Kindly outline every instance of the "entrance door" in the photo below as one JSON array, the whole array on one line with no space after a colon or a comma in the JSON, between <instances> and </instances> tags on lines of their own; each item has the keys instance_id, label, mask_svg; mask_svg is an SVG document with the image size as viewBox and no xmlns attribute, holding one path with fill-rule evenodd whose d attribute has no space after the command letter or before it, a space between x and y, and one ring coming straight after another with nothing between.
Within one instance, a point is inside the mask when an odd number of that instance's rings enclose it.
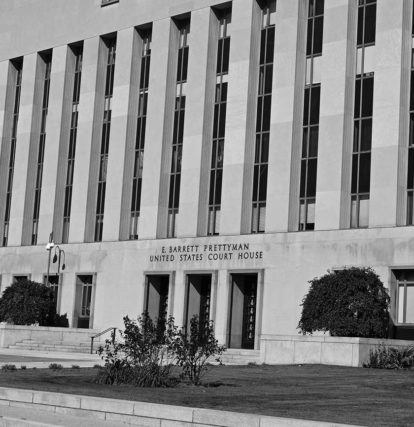
<instances>
[{"instance_id":1,"label":"entrance door","mask_svg":"<svg viewBox=\"0 0 414 427\"><path fill-rule=\"evenodd\" d=\"M75 327L80 328L92 328L93 318L93 308L94 290L94 286L93 275L77 275L76 291L75 312L74 319L74 323Z\"/></svg>"},{"instance_id":2,"label":"entrance door","mask_svg":"<svg viewBox=\"0 0 414 427\"><path fill-rule=\"evenodd\" d=\"M55 308L57 313L59 312L60 290L61 285L60 284L60 278L61 276L57 274L50 274L49 277L49 283L47 283L47 277L45 274L44 278L43 283L48 286L50 287L53 292L54 304L55 302Z\"/></svg>"},{"instance_id":3,"label":"entrance door","mask_svg":"<svg viewBox=\"0 0 414 427\"><path fill-rule=\"evenodd\" d=\"M186 330L189 331L191 318L195 315L197 315L200 321L200 325L208 323L210 319L211 286L211 274L191 274L187 276L186 302L185 311L185 322Z\"/></svg>"},{"instance_id":4,"label":"entrance door","mask_svg":"<svg viewBox=\"0 0 414 427\"><path fill-rule=\"evenodd\" d=\"M154 322L165 321L167 317L169 286L169 275L146 275L146 293L144 310Z\"/></svg>"},{"instance_id":5,"label":"entrance door","mask_svg":"<svg viewBox=\"0 0 414 427\"><path fill-rule=\"evenodd\" d=\"M257 291L257 273L252 274L231 274L230 314L228 348L254 349L255 339L256 315Z\"/></svg>"}]
</instances>

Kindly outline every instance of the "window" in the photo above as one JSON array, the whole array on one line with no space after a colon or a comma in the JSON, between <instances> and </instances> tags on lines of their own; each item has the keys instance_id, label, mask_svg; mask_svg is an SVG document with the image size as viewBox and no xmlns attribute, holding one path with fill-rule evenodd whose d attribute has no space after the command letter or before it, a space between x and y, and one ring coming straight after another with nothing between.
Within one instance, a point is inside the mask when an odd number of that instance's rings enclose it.
<instances>
[{"instance_id":1,"label":"window","mask_svg":"<svg viewBox=\"0 0 414 427\"><path fill-rule=\"evenodd\" d=\"M311 85L305 87L304 106L303 135L302 144L301 167L300 190L300 204L299 227L300 231L314 229L315 219L316 188L317 170L318 141L319 123L320 89L320 84Z\"/></svg>"},{"instance_id":2,"label":"window","mask_svg":"<svg viewBox=\"0 0 414 427\"><path fill-rule=\"evenodd\" d=\"M407 225L414 225L414 50L412 50L411 73L410 91L409 122L409 130L408 153L407 183L407 219L406 221ZM414 27L414 20L413 22L413 29Z\"/></svg>"},{"instance_id":3,"label":"window","mask_svg":"<svg viewBox=\"0 0 414 427\"><path fill-rule=\"evenodd\" d=\"M99 159L99 169L97 195L95 222L95 227L94 242L102 241L103 226L105 203L106 184L110 134L111 124L111 118L112 108L111 104L113 93L116 50L116 38L103 39L107 49L107 56L104 103L104 111L102 128L101 143Z\"/></svg>"},{"instance_id":4,"label":"window","mask_svg":"<svg viewBox=\"0 0 414 427\"><path fill-rule=\"evenodd\" d=\"M134 151L135 155L133 175L132 188L130 226L129 239L138 239L138 230L140 211L143 166L145 139L147 108L150 64L151 54L151 30L139 32L142 39L141 70L140 78L139 99L137 123L135 149Z\"/></svg>"},{"instance_id":5,"label":"window","mask_svg":"<svg viewBox=\"0 0 414 427\"><path fill-rule=\"evenodd\" d=\"M357 43L358 47L361 47L375 44L376 22L376 0L358 0L358 13L357 36Z\"/></svg>"},{"instance_id":6,"label":"window","mask_svg":"<svg viewBox=\"0 0 414 427\"><path fill-rule=\"evenodd\" d=\"M51 53L39 55L39 60L44 61L43 76L43 85L42 104L40 128L40 134L38 146L37 163L34 198L32 221L32 227L31 244L36 246L37 242L41 195L42 185L43 167L46 137L46 124L49 100L50 80L52 61L52 57Z\"/></svg>"},{"instance_id":7,"label":"window","mask_svg":"<svg viewBox=\"0 0 414 427\"><path fill-rule=\"evenodd\" d=\"M251 233L261 233L265 231L265 226L267 186L269 144L273 74L274 47L275 37L275 26L273 22L276 10L276 1L267 1L262 9L262 22L260 52L259 81L257 104L255 152L254 159L253 182L252 211Z\"/></svg>"},{"instance_id":8,"label":"window","mask_svg":"<svg viewBox=\"0 0 414 427\"><path fill-rule=\"evenodd\" d=\"M62 236L62 243L68 243L70 220L72 196L74 168L77 136L78 116L78 110L80 94L82 71L83 46L75 46L71 48L74 57L75 63L73 83L71 120L70 127L69 142L67 160L67 166L64 196L63 225Z\"/></svg>"},{"instance_id":9,"label":"window","mask_svg":"<svg viewBox=\"0 0 414 427\"><path fill-rule=\"evenodd\" d=\"M186 97L184 93L187 78L189 49L188 42L188 35L190 31L190 20L186 20L176 23L180 33L180 37L178 53L177 76L176 87L177 85L174 114L174 124L172 144L172 153L170 175L168 210L167 237L176 237L176 219L179 212L179 204L181 173L181 166L183 143L185 111Z\"/></svg>"},{"instance_id":10,"label":"window","mask_svg":"<svg viewBox=\"0 0 414 427\"><path fill-rule=\"evenodd\" d=\"M306 53L307 57L322 55L323 29L324 0L309 0L308 18L307 35L307 44Z\"/></svg>"},{"instance_id":11,"label":"window","mask_svg":"<svg viewBox=\"0 0 414 427\"><path fill-rule=\"evenodd\" d=\"M95 289L95 276L91 274L82 274L76 276L76 293L75 310L73 318L73 326L79 328L93 328L94 297Z\"/></svg>"},{"instance_id":12,"label":"window","mask_svg":"<svg viewBox=\"0 0 414 427\"><path fill-rule=\"evenodd\" d=\"M229 29L231 21L231 10L220 11L219 20L219 33L217 55L216 78L216 87L214 105L213 134L211 159L209 196L208 217L208 235L219 235L220 221L221 199L224 150L225 129L227 102L227 95L228 85L226 76L228 75L230 47L230 40Z\"/></svg>"},{"instance_id":13,"label":"window","mask_svg":"<svg viewBox=\"0 0 414 427\"><path fill-rule=\"evenodd\" d=\"M397 282L396 317L398 324L414 324L414 270L402 270L396 272Z\"/></svg>"},{"instance_id":14,"label":"window","mask_svg":"<svg viewBox=\"0 0 414 427\"><path fill-rule=\"evenodd\" d=\"M373 94L374 86L374 77L372 72L368 74L358 75L356 80L354 112L354 134L352 156L351 200L351 228L366 227L368 226L370 187L371 149L372 125Z\"/></svg>"},{"instance_id":15,"label":"window","mask_svg":"<svg viewBox=\"0 0 414 427\"><path fill-rule=\"evenodd\" d=\"M11 61L11 72L13 73L14 81L14 101L12 119L12 127L10 145L7 180L6 197L4 209L5 209L3 232L3 238L2 245L7 247L8 239L10 216L13 182L17 139L17 127L19 116L20 101L22 76L23 60L22 60Z\"/></svg>"},{"instance_id":16,"label":"window","mask_svg":"<svg viewBox=\"0 0 414 427\"><path fill-rule=\"evenodd\" d=\"M30 280L30 275L13 275L12 280L12 282L13 284L23 282L29 280Z\"/></svg>"}]
</instances>

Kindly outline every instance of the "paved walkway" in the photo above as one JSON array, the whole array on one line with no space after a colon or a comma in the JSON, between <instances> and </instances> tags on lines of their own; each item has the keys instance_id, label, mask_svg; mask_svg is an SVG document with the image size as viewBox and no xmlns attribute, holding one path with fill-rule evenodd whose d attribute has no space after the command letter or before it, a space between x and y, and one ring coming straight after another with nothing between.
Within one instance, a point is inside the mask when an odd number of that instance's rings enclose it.
<instances>
[{"instance_id":1,"label":"paved walkway","mask_svg":"<svg viewBox=\"0 0 414 427\"><path fill-rule=\"evenodd\" d=\"M97 364L102 364L102 359L96 354L75 353L53 352L43 352L31 350L25 350L9 349L0 349L0 367L6 364L14 364L18 369L22 366L26 366L26 368L46 368L52 363L58 363L65 367L71 367L74 365L81 367L92 367Z\"/></svg>"}]
</instances>

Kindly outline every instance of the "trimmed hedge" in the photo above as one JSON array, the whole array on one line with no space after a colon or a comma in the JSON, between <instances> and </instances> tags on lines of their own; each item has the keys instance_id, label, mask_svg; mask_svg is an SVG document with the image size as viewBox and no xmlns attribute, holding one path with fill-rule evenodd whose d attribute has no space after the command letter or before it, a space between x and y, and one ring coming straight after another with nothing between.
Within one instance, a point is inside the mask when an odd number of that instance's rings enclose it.
<instances>
[{"instance_id":1,"label":"trimmed hedge","mask_svg":"<svg viewBox=\"0 0 414 427\"><path fill-rule=\"evenodd\" d=\"M387 337L389 321L389 303L390 299L386 289L376 273L370 268L361 268L353 267L337 271L329 272L323 276L310 281L310 290L303 300L302 305L302 313L298 327L303 334L311 334L316 331L328 332L332 336L382 338Z\"/></svg>"},{"instance_id":2,"label":"trimmed hedge","mask_svg":"<svg viewBox=\"0 0 414 427\"><path fill-rule=\"evenodd\" d=\"M0 321L6 322L18 325L29 325L38 323L41 326L53 326L68 327L68 321L66 315L60 315L56 313L54 297L52 289L43 284L28 280L25 280L14 283L5 289L0 300Z\"/></svg>"}]
</instances>

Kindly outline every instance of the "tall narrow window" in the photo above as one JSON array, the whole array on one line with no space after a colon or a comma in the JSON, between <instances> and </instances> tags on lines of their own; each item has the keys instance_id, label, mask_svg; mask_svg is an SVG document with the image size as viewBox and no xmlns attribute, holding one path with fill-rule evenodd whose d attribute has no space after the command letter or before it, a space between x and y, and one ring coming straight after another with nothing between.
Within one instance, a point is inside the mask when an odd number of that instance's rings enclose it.
<instances>
[{"instance_id":1,"label":"tall narrow window","mask_svg":"<svg viewBox=\"0 0 414 427\"><path fill-rule=\"evenodd\" d=\"M103 223L104 217L105 199L109 145L111 122L111 115L112 109L111 102L113 94L114 79L116 48L116 38L104 39L107 49L107 56L106 75L105 90L104 109L100 153L100 157L98 181L97 196L94 241L102 241Z\"/></svg>"},{"instance_id":2,"label":"tall narrow window","mask_svg":"<svg viewBox=\"0 0 414 427\"><path fill-rule=\"evenodd\" d=\"M10 150L8 166L7 184L6 191L5 211L3 233L3 240L2 245L7 247L8 241L9 225L13 183L14 169L17 138L17 127L19 116L22 72L23 61L12 61L11 64L15 80L14 89L14 100L12 122L12 128L10 146Z\"/></svg>"},{"instance_id":3,"label":"tall narrow window","mask_svg":"<svg viewBox=\"0 0 414 427\"><path fill-rule=\"evenodd\" d=\"M375 43L376 25L376 0L358 0L358 16L357 39L357 43L358 47L372 45Z\"/></svg>"},{"instance_id":4,"label":"tall narrow window","mask_svg":"<svg viewBox=\"0 0 414 427\"><path fill-rule=\"evenodd\" d=\"M411 53L411 70L410 95L409 128L408 155L408 162L407 185L407 225L414 225L414 48ZM414 6L413 8L412 38L414 36Z\"/></svg>"},{"instance_id":5,"label":"tall narrow window","mask_svg":"<svg viewBox=\"0 0 414 427\"><path fill-rule=\"evenodd\" d=\"M370 186L371 149L373 96L374 80L373 73L371 73L357 76L355 94L354 119L354 134L352 162L351 201L351 228L368 227Z\"/></svg>"},{"instance_id":6,"label":"tall narrow window","mask_svg":"<svg viewBox=\"0 0 414 427\"><path fill-rule=\"evenodd\" d=\"M213 135L212 146L210 176L210 184L208 214L208 235L215 235L219 234L222 183L225 132L227 97L227 77L229 66L230 43L229 26L231 22L231 11L228 10L221 12L219 24L219 34L217 55L216 78L216 85L214 105Z\"/></svg>"},{"instance_id":7,"label":"tall narrow window","mask_svg":"<svg viewBox=\"0 0 414 427\"><path fill-rule=\"evenodd\" d=\"M151 43L151 29L141 33L142 41L141 73L140 74L139 100L136 135L134 168L133 172L131 205L130 228L129 239L138 239L138 228L140 212L142 181L142 177L144 153L147 109L149 78L151 51L150 45Z\"/></svg>"},{"instance_id":8,"label":"tall narrow window","mask_svg":"<svg viewBox=\"0 0 414 427\"><path fill-rule=\"evenodd\" d=\"M252 212L252 220L251 229L252 233L260 233L265 231L266 202L268 167L269 142L270 134L271 102L272 96L273 70L275 31L274 18L276 10L276 0L269 0L264 3L262 10L262 23L260 53L259 82L257 103L256 132L253 183Z\"/></svg>"},{"instance_id":9,"label":"tall narrow window","mask_svg":"<svg viewBox=\"0 0 414 427\"><path fill-rule=\"evenodd\" d=\"M71 119L68 154L67 159L67 169L65 186L63 222L62 243L67 243L68 241L70 221L72 196L73 180L77 135L78 115L78 108L80 96L81 79L82 71L82 62L83 50L82 46L71 47L75 58L75 62L74 77L72 99L72 108Z\"/></svg>"},{"instance_id":10,"label":"tall narrow window","mask_svg":"<svg viewBox=\"0 0 414 427\"><path fill-rule=\"evenodd\" d=\"M180 183L181 177L181 167L183 140L185 111L186 97L184 93L185 84L187 80L188 62L189 49L188 42L188 35L190 31L190 21L182 21L177 24L180 32L180 38L178 54L177 77L176 83L177 89L177 95L175 100L174 123L172 146L172 153L170 177L168 213L167 237L176 237L176 220L179 210Z\"/></svg>"},{"instance_id":11,"label":"tall narrow window","mask_svg":"<svg viewBox=\"0 0 414 427\"><path fill-rule=\"evenodd\" d=\"M350 224L351 228L368 227L369 219L370 182L371 160L372 119L373 109L374 72L365 72L365 47L375 44L376 14L376 0L359 0L358 4L357 41L357 46L359 50L360 64L356 78L355 85L354 118L354 133L352 153L351 196L351 201Z\"/></svg>"},{"instance_id":12,"label":"tall narrow window","mask_svg":"<svg viewBox=\"0 0 414 427\"><path fill-rule=\"evenodd\" d=\"M36 246L37 242L39 217L42 183L43 167L46 137L46 125L49 100L50 79L52 60L52 54L43 54L39 57L44 61L44 75L41 118L40 131L40 135L38 147L37 162L37 166L34 199L34 203L32 221L32 231L31 244Z\"/></svg>"},{"instance_id":13,"label":"tall narrow window","mask_svg":"<svg viewBox=\"0 0 414 427\"><path fill-rule=\"evenodd\" d=\"M322 54L323 34L324 0L309 0L307 31L307 81L305 86L304 101L303 127L300 183L299 208L299 230L313 230L315 225L316 184L317 174L318 141L319 127L320 93L321 89L320 84L314 82L314 59Z\"/></svg>"}]
</instances>

